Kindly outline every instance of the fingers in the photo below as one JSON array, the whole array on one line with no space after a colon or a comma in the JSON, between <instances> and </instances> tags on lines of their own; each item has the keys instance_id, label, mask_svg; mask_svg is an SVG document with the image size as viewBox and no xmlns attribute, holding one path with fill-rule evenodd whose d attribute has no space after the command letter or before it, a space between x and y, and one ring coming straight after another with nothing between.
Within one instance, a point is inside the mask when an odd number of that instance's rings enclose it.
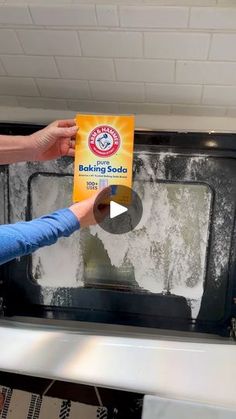
<instances>
[{"instance_id":1,"label":"fingers","mask_svg":"<svg viewBox=\"0 0 236 419\"><path fill-rule=\"evenodd\" d=\"M65 120L61 120L57 121L57 125L55 126L60 127L72 127L76 125L76 123L75 119L69 119Z\"/></svg>"},{"instance_id":2,"label":"fingers","mask_svg":"<svg viewBox=\"0 0 236 419\"><path fill-rule=\"evenodd\" d=\"M103 221L105 217L109 215L110 213L110 205L108 204L102 204L98 206L97 210L99 213L99 218L96 220L99 222Z\"/></svg>"},{"instance_id":3,"label":"fingers","mask_svg":"<svg viewBox=\"0 0 236 419\"><path fill-rule=\"evenodd\" d=\"M75 155L75 149L70 148L67 153L66 155L70 157L74 157Z\"/></svg>"},{"instance_id":4,"label":"fingers","mask_svg":"<svg viewBox=\"0 0 236 419\"><path fill-rule=\"evenodd\" d=\"M75 155L75 141L76 140L72 139L70 140L69 141L69 148L66 153L67 156L74 157Z\"/></svg>"},{"instance_id":5,"label":"fingers","mask_svg":"<svg viewBox=\"0 0 236 419\"><path fill-rule=\"evenodd\" d=\"M109 204L109 200L111 193L111 188L112 187L108 186L98 192L94 197L94 213L96 220L97 224L98 223L102 222L107 215L109 215L110 208Z\"/></svg>"},{"instance_id":6,"label":"fingers","mask_svg":"<svg viewBox=\"0 0 236 419\"><path fill-rule=\"evenodd\" d=\"M95 201L98 197L98 205L103 203L103 201L107 200L111 195L112 189L111 191L111 186L108 186L98 191L96 195L94 195L94 196Z\"/></svg>"},{"instance_id":7,"label":"fingers","mask_svg":"<svg viewBox=\"0 0 236 419\"><path fill-rule=\"evenodd\" d=\"M77 132L78 128L75 126L71 126L73 127L52 127L50 128L51 134L58 138L65 137L74 137Z\"/></svg>"},{"instance_id":8,"label":"fingers","mask_svg":"<svg viewBox=\"0 0 236 419\"><path fill-rule=\"evenodd\" d=\"M52 127L61 128L69 128L75 126L76 126L76 123L75 119L69 119L65 120L58 120L54 121L47 126L46 128Z\"/></svg>"},{"instance_id":9,"label":"fingers","mask_svg":"<svg viewBox=\"0 0 236 419\"><path fill-rule=\"evenodd\" d=\"M70 142L70 148L74 149L75 147L76 142L75 139L71 139Z\"/></svg>"},{"instance_id":10,"label":"fingers","mask_svg":"<svg viewBox=\"0 0 236 419\"><path fill-rule=\"evenodd\" d=\"M72 205L69 209L72 211L79 221L81 227L86 227L102 222L109 213L109 203L105 202L111 195L111 187L107 187L102 190L97 192L96 194L89 198L85 200L78 203Z\"/></svg>"}]
</instances>

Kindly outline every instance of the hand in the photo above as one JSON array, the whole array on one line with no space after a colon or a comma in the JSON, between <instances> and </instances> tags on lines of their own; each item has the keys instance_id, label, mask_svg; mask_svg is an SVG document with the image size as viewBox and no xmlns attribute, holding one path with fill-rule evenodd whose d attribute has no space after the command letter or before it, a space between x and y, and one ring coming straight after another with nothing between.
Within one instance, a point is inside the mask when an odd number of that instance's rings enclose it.
<instances>
[{"instance_id":1,"label":"hand","mask_svg":"<svg viewBox=\"0 0 236 419\"><path fill-rule=\"evenodd\" d=\"M110 197L111 193L111 187L107 187L99 191L90 198L87 199L78 203L74 204L69 208L74 214L77 218L80 223L80 227L87 227L101 222L109 213L109 204L103 202Z\"/></svg>"},{"instance_id":2,"label":"hand","mask_svg":"<svg viewBox=\"0 0 236 419\"><path fill-rule=\"evenodd\" d=\"M29 141L31 141L30 147L32 148L33 161L43 161L55 159L64 156L69 156L74 157L75 151L75 136L78 129L76 126L74 118L70 120L64 120L56 121L52 123L43 129L38 131L30 136Z\"/></svg>"}]
</instances>

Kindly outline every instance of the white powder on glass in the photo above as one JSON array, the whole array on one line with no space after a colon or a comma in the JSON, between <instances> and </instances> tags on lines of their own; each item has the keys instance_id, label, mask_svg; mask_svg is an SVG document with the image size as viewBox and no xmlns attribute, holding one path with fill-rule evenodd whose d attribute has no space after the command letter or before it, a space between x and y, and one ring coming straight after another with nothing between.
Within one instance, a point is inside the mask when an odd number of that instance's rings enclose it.
<instances>
[{"instance_id":1,"label":"white powder on glass","mask_svg":"<svg viewBox=\"0 0 236 419\"><path fill-rule=\"evenodd\" d=\"M134 231L120 236L116 235L112 236L104 231L98 226L76 233L71 238L61 239L53 246L41 249L32 255L33 276L42 287L45 300L49 305L52 293L50 288L84 286L86 282L104 287L119 288L120 281L136 292L141 291L155 293L169 293L185 297L191 306L193 318L197 317L202 297L205 274L211 203L211 190L203 184L190 184L191 180L198 179L201 169L204 174L208 166L217 164L204 156L188 157L186 167L182 168L181 177L185 183L171 183L172 177L166 170L167 166L178 165L178 156L173 153L145 152L135 152L135 163L139 162L134 183L134 188L142 198L144 209L142 219ZM70 204L72 190L72 178L65 176L61 177L37 175L31 183L32 217L37 217ZM13 181L10 185L11 218L12 222L24 219L27 202L27 187L26 182L30 175L38 170L56 173L73 173L73 164L62 167L62 163L48 162L49 163L28 165L24 164L12 165L10 169L10 175ZM215 280L219 279L227 263L229 247L222 236L225 213L230 216L233 208L222 199L220 216L216 224L215 233L218 239L214 251L214 264ZM160 182L170 178L170 183Z\"/></svg>"}]
</instances>

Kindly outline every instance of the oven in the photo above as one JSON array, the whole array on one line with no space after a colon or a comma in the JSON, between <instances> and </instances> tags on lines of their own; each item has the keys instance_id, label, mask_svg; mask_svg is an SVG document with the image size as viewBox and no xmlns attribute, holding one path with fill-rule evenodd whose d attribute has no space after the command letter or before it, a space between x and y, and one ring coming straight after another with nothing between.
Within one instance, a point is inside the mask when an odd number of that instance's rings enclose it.
<instances>
[{"instance_id":1,"label":"oven","mask_svg":"<svg viewBox=\"0 0 236 419\"><path fill-rule=\"evenodd\" d=\"M17 259L2 266L0 271L1 287L0 293L2 317L15 316L53 320L59 323L65 320L75 323L77 321L128 325L177 331L202 332L234 337L236 312L235 241L236 166L236 135L219 133L164 132L137 130L135 136L133 175L133 188L141 198L143 206L143 216L137 227L132 231L122 235L110 234L95 226L76 232L69 238L61 238L55 245L41 249L31 255ZM73 161L70 157L53 161L15 164L0 167L0 223L13 223L24 220L30 220L71 204L73 180ZM0 123L0 134L26 135L38 130L42 126Z\"/></svg>"}]
</instances>

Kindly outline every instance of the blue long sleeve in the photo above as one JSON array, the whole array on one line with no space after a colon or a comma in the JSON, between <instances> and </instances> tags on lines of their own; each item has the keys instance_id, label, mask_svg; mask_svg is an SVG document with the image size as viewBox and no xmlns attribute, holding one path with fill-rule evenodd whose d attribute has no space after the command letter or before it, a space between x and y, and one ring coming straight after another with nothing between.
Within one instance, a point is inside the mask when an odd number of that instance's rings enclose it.
<instances>
[{"instance_id":1,"label":"blue long sleeve","mask_svg":"<svg viewBox=\"0 0 236 419\"><path fill-rule=\"evenodd\" d=\"M78 230L80 226L79 222L71 210L67 209L62 209L53 213L28 222L20 222L15 224L3 225L0 226L0 265L15 258L29 254L44 246L48 246L53 244L61 237L69 237L74 231Z\"/></svg>"}]
</instances>

